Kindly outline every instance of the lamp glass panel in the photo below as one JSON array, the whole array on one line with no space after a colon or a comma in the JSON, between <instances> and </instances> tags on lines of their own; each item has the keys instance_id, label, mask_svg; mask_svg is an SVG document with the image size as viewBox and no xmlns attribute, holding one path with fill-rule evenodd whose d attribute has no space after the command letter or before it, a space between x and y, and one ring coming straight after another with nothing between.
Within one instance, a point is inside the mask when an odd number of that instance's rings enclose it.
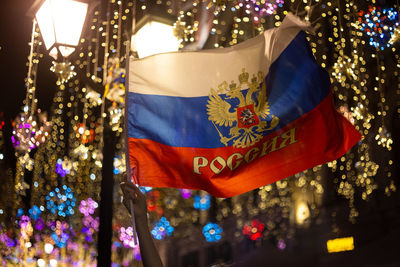
<instances>
[{"instance_id":1,"label":"lamp glass panel","mask_svg":"<svg viewBox=\"0 0 400 267\"><path fill-rule=\"evenodd\" d=\"M67 57L75 51L75 48L71 47L59 46L60 53L64 56L62 57Z\"/></svg>"},{"instance_id":2,"label":"lamp glass panel","mask_svg":"<svg viewBox=\"0 0 400 267\"><path fill-rule=\"evenodd\" d=\"M83 26L85 20L88 4L75 1L71 0L52 0L52 10L54 18L54 25L57 43L61 44L65 44L74 46L78 45Z\"/></svg>"},{"instance_id":3,"label":"lamp glass panel","mask_svg":"<svg viewBox=\"0 0 400 267\"><path fill-rule=\"evenodd\" d=\"M58 54L57 48L55 47L54 47L50 50L49 55L51 56L55 59L57 60Z\"/></svg>"},{"instance_id":4,"label":"lamp glass panel","mask_svg":"<svg viewBox=\"0 0 400 267\"><path fill-rule=\"evenodd\" d=\"M133 49L137 51L140 58L146 57L152 55L161 53L178 51L179 47L179 43L178 39L174 36L173 31L173 26L168 25L160 22L151 21L146 24L141 28L138 31L132 38Z\"/></svg>"},{"instance_id":5,"label":"lamp glass panel","mask_svg":"<svg viewBox=\"0 0 400 267\"><path fill-rule=\"evenodd\" d=\"M53 24L52 13L52 9L51 4L52 0L46 0L39 9L36 14L36 19L38 23L46 48L47 49L49 49L55 42L55 33Z\"/></svg>"}]
</instances>

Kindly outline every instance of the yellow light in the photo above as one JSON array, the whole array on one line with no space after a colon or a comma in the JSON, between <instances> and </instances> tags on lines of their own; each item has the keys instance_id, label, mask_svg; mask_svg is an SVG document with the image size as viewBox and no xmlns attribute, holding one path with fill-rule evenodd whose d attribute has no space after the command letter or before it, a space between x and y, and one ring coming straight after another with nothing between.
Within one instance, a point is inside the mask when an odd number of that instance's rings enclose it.
<instances>
[{"instance_id":1,"label":"yellow light","mask_svg":"<svg viewBox=\"0 0 400 267\"><path fill-rule=\"evenodd\" d=\"M138 52L138 56L141 58L156 54L170 52L178 51L180 42L179 42L178 38L174 36L173 30L173 26L163 23L151 20L142 26L132 38L132 45L133 50Z\"/></svg>"},{"instance_id":2,"label":"yellow light","mask_svg":"<svg viewBox=\"0 0 400 267\"><path fill-rule=\"evenodd\" d=\"M345 251L349 251L354 250L354 238L352 237L343 237L345 238L340 238L329 240L327 242L327 248L329 253L340 252Z\"/></svg>"},{"instance_id":3,"label":"yellow light","mask_svg":"<svg viewBox=\"0 0 400 267\"><path fill-rule=\"evenodd\" d=\"M73 46L77 46L79 42L88 7L88 4L72 0L46 0L39 9L36 14L36 19L39 25L40 30L44 40L45 45L48 50L56 44L59 44L59 48L62 55L65 57L69 56L75 49Z\"/></svg>"},{"instance_id":4,"label":"yellow light","mask_svg":"<svg viewBox=\"0 0 400 267\"><path fill-rule=\"evenodd\" d=\"M296 208L296 222L300 225L304 223L309 217L310 216L310 212L308 207L305 201L299 201Z\"/></svg>"}]
</instances>

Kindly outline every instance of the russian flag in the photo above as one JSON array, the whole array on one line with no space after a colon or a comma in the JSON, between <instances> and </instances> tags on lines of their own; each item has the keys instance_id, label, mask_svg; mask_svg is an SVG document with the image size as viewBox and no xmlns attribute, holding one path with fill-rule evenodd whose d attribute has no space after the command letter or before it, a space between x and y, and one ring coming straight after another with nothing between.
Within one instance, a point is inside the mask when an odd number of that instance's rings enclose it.
<instances>
[{"instance_id":1,"label":"russian flag","mask_svg":"<svg viewBox=\"0 0 400 267\"><path fill-rule=\"evenodd\" d=\"M129 156L130 167L135 169L135 181L141 186L187 188L204 190L217 197L231 197L257 188L295 174L308 168L334 160L346 153L361 137L351 124L334 109L328 73L317 65L302 30L308 29L310 24L289 13L278 28L271 29L258 36L233 47L192 52L166 53L130 61L128 77L129 82L127 99Z\"/></svg>"}]
</instances>

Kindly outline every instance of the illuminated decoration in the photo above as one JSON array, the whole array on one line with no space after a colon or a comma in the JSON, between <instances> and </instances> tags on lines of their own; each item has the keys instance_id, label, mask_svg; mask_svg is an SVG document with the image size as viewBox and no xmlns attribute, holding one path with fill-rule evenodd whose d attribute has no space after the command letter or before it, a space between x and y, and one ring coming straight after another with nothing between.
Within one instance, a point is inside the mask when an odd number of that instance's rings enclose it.
<instances>
[{"instance_id":1,"label":"illuminated decoration","mask_svg":"<svg viewBox=\"0 0 400 267\"><path fill-rule=\"evenodd\" d=\"M359 29L365 33L369 38L369 44L374 47L381 50L391 45L390 40L396 29L399 25L398 16L398 12L394 8L386 9L373 6L369 6L368 12L367 12L361 10L358 14L358 24Z\"/></svg>"},{"instance_id":2,"label":"illuminated decoration","mask_svg":"<svg viewBox=\"0 0 400 267\"><path fill-rule=\"evenodd\" d=\"M206 210L210 208L210 196L207 194L205 194L201 196L199 195L195 195L194 198L194 203L193 205L195 209Z\"/></svg>"},{"instance_id":3,"label":"illuminated decoration","mask_svg":"<svg viewBox=\"0 0 400 267\"><path fill-rule=\"evenodd\" d=\"M306 202L304 201L298 201L298 202L296 205L296 223L300 225L304 224L306 221L310 216L310 211L308 206Z\"/></svg>"},{"instance_id":4,"label":"illuminated decoration","mask_svg":"<svg viewBox=\"0 0 400 267\"><path fill-rule=\"evenodd\" d=\"M58 159L56 164L55 171L58 174L62 177L65 177L65 175L70 173L70 169L64 169L63 159L62 161L62 159Z\"/></svg>"},{"instance_id":5,"label":"illuminated decoration","mask_svg":"<svg viewBox=\"0 0 400 267\"><path fill-rule=\"evenodd\" d=\"M203 228L202 232L205 237L207 242L218 242L220 241L222 237L223 229L217 224L209 222Z\"/></svg>"},{"instance_id":6,"label":"illuminated decoration","mask_svg":"<svg viewBox=\"0 0 400 267\"><path fill-rule=\"evenodd\" d=\"M133 228L131 227L126 227L128 228L122 227L120 229L120 234L119 238L123 245L127 248L133 248L138 247L138 243L137 245L135 245L134 238Z\"/></svg>"},{"instance_id":7,"label":"illuminated decoration","mask_svg":"<svg viewBox=\"0 0 400 267\"><path fill-rule=\"evenodd\" d=\"M114 174L118 174L123 173L126 171L126 167L125 156L123 153L122 155L115 157L114 158L113 167L114 165L114 171L113 169Z\"/></svg>"},{"instance_id":8,"label":"illuminated decoration","mask_svg":"<svg viewBox=\"0 0 400 267\"><path fill-rule=\"evenodd\" d=\"M49 243L45 243L44 245L44 249L45 253L50 254L52 253L54 248L53 244Z\"/></svg>"},{"instance_id":9,"label":"illuminated decoration","mask_svg":"<svg viewBox=\"0 0 400 267\"><path fill-rule=\"evenodd\" d=\"M60 247L58 248L62 248L66 247L67 243L68 239L69 241L70 236L67 232L67 231L69 227L68 223L59 221L56 221L55 224L54 229L51 235L51 237L53 240L56 246Z\"/></svg>"},{"instance_id":10,"label":"illuminated decoration","mask_svg":"<svg viewBox=\"0 0 400 267\"><path fill-rule=\"evenodd\" d=\"M40 231L43 230L44 226L45 228L45 224L42 218L38 218L35 222L35 226L34 224L35 229Z\"/></svg>"},{"instance_id":11,"label":"illuminated decoration","mask_svg":"<svg viewBox=\"0 0 400 267\"><path fill-rule=\"evenodd\" d=\"M21 208L20 207L17 211L17 217L21 217L24 213L23 209Z\"/></svg>"},{"instance_id":12,"label":"illuminated decoration","mask_svg":"<svg viewBox=\"0 0 400 267\"><path fill-rule=\"evenodd\" d=\"M173 32L175 37L177 37L177 38L180 43L180 48L184 47L183 46L182 43L185 42L194 42L195 40L194 34L198 29L198 22L195 22L192 27L192 25L188 24L183 20L185 17L183 13L182 11L182 13L174 24L173 27Z\"/></svg>"},{"instance_id":13,"label":"illuminated decoration","mask_svg":"<svg viewBox=\"0 0 400 267\"><path fill-rule=\"evenodd\" d=\"M392 45L398 41L399 39L400 41L400 28L398 28L400 27L396 28L389 41L390 44Z\"/></svg>"},{"instance_id":14,"label":"illuminated decoration","mask_svg":"<svg viewBox=\"0 0 400 267\"><path fill-rule=\"evenodd\" d=\"M84 160L88 158L89 154L89 148L84 145L85 144L81 144L73 150L73 154L77 156L81 159Z\"/></svg>"},{"instance_id":15,"label":"illuminated decoration","mask_svg":"<svg viewBox=\"0 0 400 267\"><path fill-rule=\"evenodd\" d=\"M188 189L180 189L180 190L182 197L182 198L187 199L190 197L191 197L192 193L192 190Z\"/></svg>"},{"instance_id":16,"label":"illuminated decoration","mask_svg":"<svg viewBox=\"0 0 400 267\"><path fill-rule=\"evenodd\" d=\"M277 249L284 250L286 248L286 244L284 240L283 239L279 239L278 242L277 247L279 248Z\"/></svg>"},{"instance_id":17,"label":"illuminated decoration","mask_svg":"<svg viewBox=\"0 0 400 267\"><path fill-rule=\"evenodd\" d=\"M281 0L270 0L266 1L246 0L242 0L234 5L237 10L240 9L244 9L246 14L251 15L252 15L254 24L255 23L259 23L261 17L264 17L270 15L275 14L278 7L282 7L285 1Z\"/></svg>"},{"instance_id":18,"label":"illuminated decoration","mask_svg":"<svg viewBox=\"0 0 400 267\"><path fill-rule=\"evenodd\" d=\"M95 131L92 129L86 129L86 125L85 127L84 123L78 123L77 125L77 129L76 133L78 138L82 143L83 144L91 143L94 141L95 135Z\"/></svg>"},{"instance_id":19,"label":"illuminated decoration","mask_svg":"<svg viewBox=\"0 0 400 267\"><path fill-rule=\"evenodd\" d=\"M27 116L25 113L21 113L13 122L13 134L11 138L12 143L17 152L22 154L28 152L37 147L46 140L47 136L49 135L50 125L47 121L46 114L40 114L40 110L38 110L38 120L34 120L31 116Z\"/></svg>"},{"instance_id":20,"label":"illuminated decoration","mask_svg":"<svg viewBox=\"0 0 400 267\"><path fill-rule=\"evenodd\" d=\"M96 161L94 162L96 166L100 168L102 167L103 154L100 149L95 149L92 154L92 158Z\"/></svg>"},{"instance_id":21,"label":"illuminated decoration","mask_svg":"<svg viewBox=\"0 0 400 267\"><path fill-rule=\"evenodd\" d=\"M5 233L1 233L0 236L0 242L9 247L14 247L16 244L15 240L11 238Z\"/></svg>"},{"instance_id":22,"label":"illuminated decoration","mask_svg":"<svg viewBox=\"0 0 400 267\"><path fill-rule=\"evenodd\" d=\"M122 128L121 127L123 113L123 109L120 107L114 102L113 101L113 105L108 109L110 115L110 119L109 123L113 131L117 131Z\"/></svg>"},{"instance_id":23,"label":"illuminated decoration","mask_svg":"<svg viewBox=\"0 0 400 267\"><path fill-rule=\"evenodd\" d=\"M101 95L95 91L91 89L87 89L86 98L89 102L90 105L96 107L96 106L100 106L102 103Z\"/></svg>"},{"instance_id":24,"label":"illuminated decoration","mask_svg":"<svg viewBox=\"0 0 400 267\"><path fill-rule=\"evenodd\" d=\"M46 49L50 51L50 55L57 59L57 54L59 53L66 58L74 51L79 42L88 7L88 4L72 0L46 0L39 8L35 16L45 43Z\"/></svg>"},{"instance_id":25,"label":"illuminated decoration","mask_svg":"<svg viewBox=\"0 0 400 267\"><path fill-rule=\"evenodd\" d=\"M93 240L93 234L97 233L99 229L99 217L94 218L89 215L90 216L85 216L82 221L84 226L85 227L82 227L81 231L85 236L85 240L88 242L92 242Z\"/></svg>"},{"instance_id":26,"label":"illuminated decoration","mask_svg":"<svg viewBox=\"0 0 400 267\"><path fill-rule=\"evenodd\" d=\"M161 53L178 51L180 44L179 40L174 36L174 32L173 28L172 23L166 19L159 17L147 15L137 23L136 28L136 33L132 37L132 49L137 52L140 58L146 57L152 55Z\"/></svg>"},{"instance_id":27,"label":"illuminated decoration","mask_svg":"<svg viewBox=\"0 0 400 267\"><path fill-rule=\"evenodd\" d=\"M340 55L334 65L332 75L340 84L344 85L347 79L351 78L351 79L355 80L359 79L355 73L355 69L356 69L358 64L357 60L357 56L352 59L345 55Z\"/></svg>"},{"instance_id":28,"label":"illuminated decoration","mask_svg":"<svg viewBox=\"0 0 400 267\"><path fill-rule=\"evenodd\" d=\"M367 129L370 129L371 126L370 121L375 118L373 114L369 113L367 108L361 103L359 103L356 107L352 107L351 109L353 117L358 120L363 122L363 127Z\"/></svg>"},{"instance_id":29,"label":"illuminated decoration","mask_svg":"<svg viewBox=\"0 0 400 267\"><path fill-rule=\"evenodd\" d=\"M34 205L30 210L29 208L29 215L33 220L37 220L39 219L42 212L38 206Z\"/></svg>"},{"instance_id":30,"label":"illuminated decoration","mask_svg":"<svg viewBox=\"0 0 400 267\"><path fill-rule=\"evenodd\" d=\"M265 228L265 224L261 223L258 219L254 219L251 223L252 224L244 225L243 227L243 231L242 229L243 234L247 236L252 240L256 240L260 239Z\"/></svg>"},{"instance_id":31,"label":"illuminated decoration","mask_svg":"<svg viewBox=\"0 0 400 267\"><path fill-rule=\"evenodd\" d=\"M79 206L79 210L84 216L88 216L94 214L95 211L98 206L98 203L91 198L86 199L88 200L83 200L81 201Z\"/></svg>"},{"instance_id":32,"label":"illuminated decoration","mask_svg":"<svg viewBox=\"0 0 400 267\"><path fill-rule=\"evenodd\" d=\"M76 200L70 188L65 185L63 185L61 189L57 187L46 196L47 209L53 214L56 214L60 216L65 217L74 214L74 209Z\"/></svg>"},{"instance_id":33,"label":"illuminated decoration","mask_svg":"<svg viewBox=\"0 0 400 267\"><path fill-rule=\"evenodd\" d=\"M74 66L69 62L64 62L60 63L53 61L52 64L53 64L50 70L56 74L57 74L58 78L57 84L59 85L67 82L73 77L77 74L74 70Z\"/></svg>"},{"instance_id":34,"label":"illuminated decoration","mask_svg":"<svg viewBox=\"0 0 400 267\"><path fill-rule=\"evenodd\" d=\"M120 63L118 58L110 58L108 63L109 67L106 79L105 93L104 94L110 101L122 104L124 103L125 87L125 69L120 67Z\"/></svg>"},{"instance_id":35,"label":"illuminated decoration","mask_svg":"<svg viewBox=\"0 0 400 267\"><path fill-rule=\"evenodd\" d=\"M209 0L209 3L207 8L214 8L214 15L219 15L217 14L225 10L228 3L229 2L233 0Z\"/></svg>"},{"instance_id":36,"label":"illuminated decoration","mask_svg":"<svg viewBox=\"0 0 400 267\"><path fill-rule=\"evenodd\" d=\"M349 251L354 250L354 238L352 237L345 237L341 238L338 238L330 240L327 241L327 249L329 253L340 252L345 251Z\"/></svg>"},{"instance_id":37,"label":"illuminated decoration","mask_svg":"<svg viewBox=\"0 0 400 267\"><path fill-rule=\"evenodd\" d=\"M27 228L27 227L30 223L30 218L28 216L24 215L22 215L19 221L19 224L20 228Z\"/></svg>"},{"instance_id":38,"label":"illuminated decoration","mask_svg":"<svg viewBox=\"0 0 400 267\"><path fill-rule=\"evenodd\" d=\"M385 127L379 127L378 132L379 133L375 136L375 140L377 140L378 145L379 145L386 148L390 151L392 149L391 145L393 144L393 141L390 134Z\"/></svg>"},{"instance_id":39,"label":"illuminated decoration","mask_svg":"<svg viewBox=\"0 0 400 267\"><path fill-rule=\"evenodd\" d=\"M19 221L20 233L20 239L24 241L25 242L29 241L31 236L32 236L33 230L30 218L28 217L30 216L22 215Z\"/></svg>"},{"instance_id":40,"label":"illuminated decoration","mask_svg":"<svg viewBox=\"0 0 400 267\"><path fill-rule=\"evenodd\" d=\"M153 228L151 232L154 238L158 240L161 240L165 238L165 236L171 236L174 230L174 229L170 224L170 223L165 217L161 217L161 218L156 224Z\"/></svg>"}]
</instances>

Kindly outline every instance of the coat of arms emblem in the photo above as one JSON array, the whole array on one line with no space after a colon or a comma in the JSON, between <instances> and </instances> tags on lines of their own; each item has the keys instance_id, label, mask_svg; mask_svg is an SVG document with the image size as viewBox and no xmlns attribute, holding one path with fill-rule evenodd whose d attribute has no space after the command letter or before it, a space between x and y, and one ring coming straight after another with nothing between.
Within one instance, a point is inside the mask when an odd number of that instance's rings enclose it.
<instances>
[{"instance_id":1,"label":"coat of arms emblem","mask_svg":"<svg viewBox=\"0 0 400 267\"><path fill-rule=\"evenodd\" d=\"M229 85L226 81L220 84L216 92L212 87L207 106L207 113L211 122L213 123L219 134L221 143L227 146L229 141L233 140L233 146L237 148L245 148L253 145L261 139L266 131L274 129L279 124L279 118L270 113L270 107L267 101L266 88L264 78L264 74L260 71L249 80L249 75L244 68L239 76L239 85L232 81ZM229 136L224 136L221 132L218 127L230 127ZM228 101L235 98L238 99L230 103ZM231 103L235 103L239 102L234 108Z\"/></svg>"}]
</instances>

